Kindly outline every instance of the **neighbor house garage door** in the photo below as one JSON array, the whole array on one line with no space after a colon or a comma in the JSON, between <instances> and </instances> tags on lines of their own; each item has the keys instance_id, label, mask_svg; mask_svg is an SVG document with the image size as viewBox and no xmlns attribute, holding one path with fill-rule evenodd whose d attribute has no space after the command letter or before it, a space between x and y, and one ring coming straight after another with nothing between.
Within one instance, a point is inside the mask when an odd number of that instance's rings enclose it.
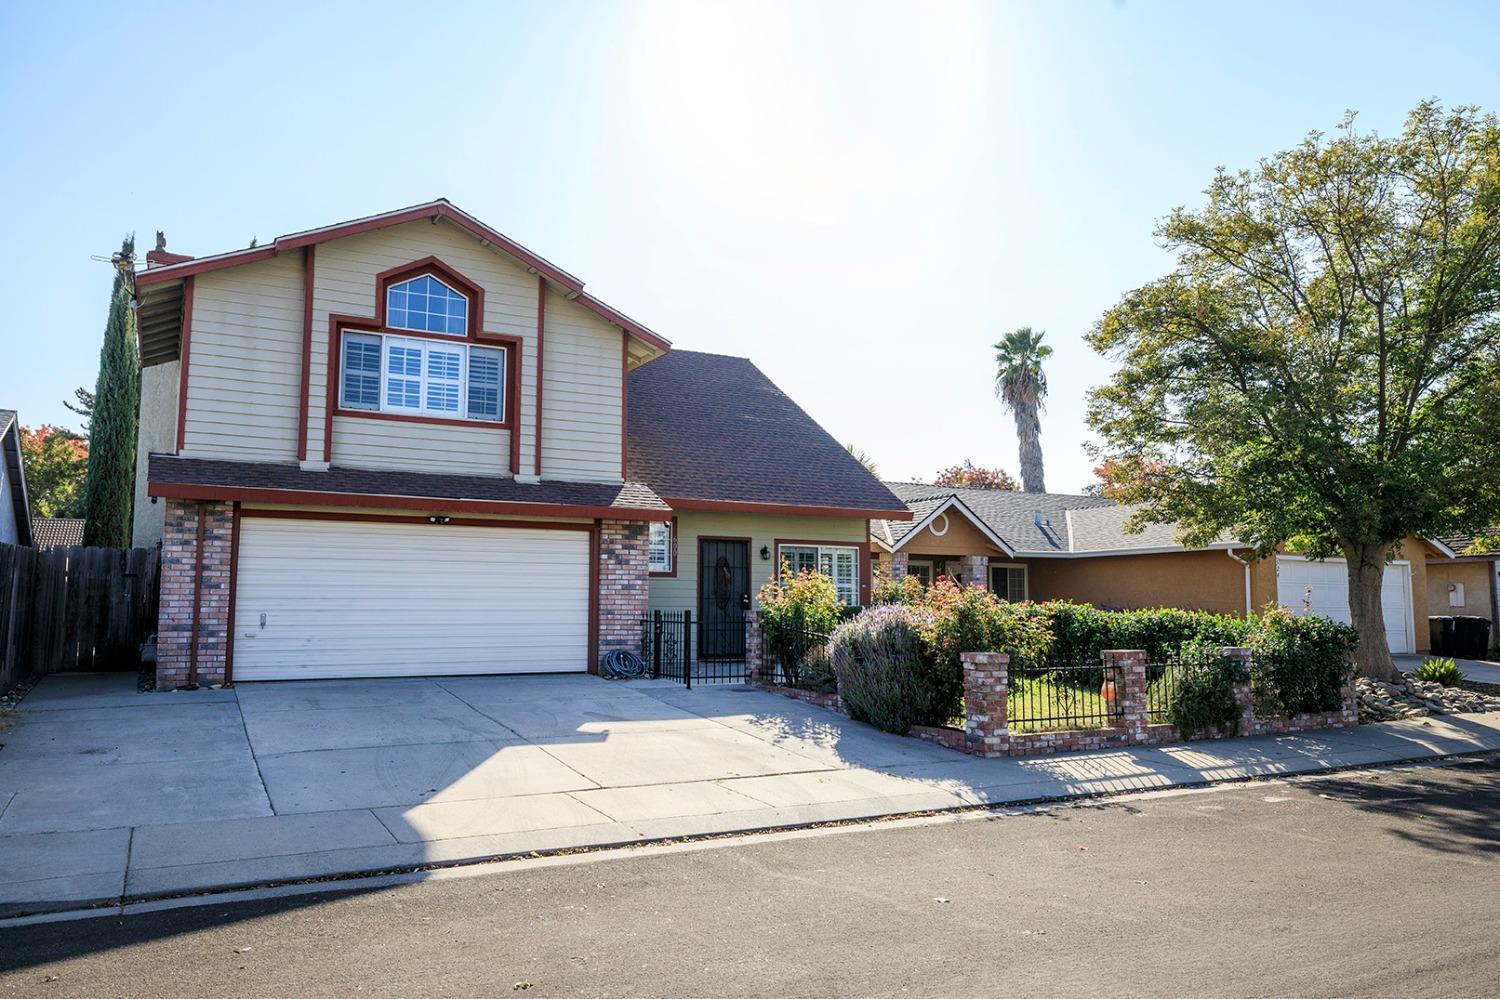
<instances>
[{"instance_id":1,"label":"neighbor house garage door","mask_svg":"<svg viewBox=\"0 0 1500 999\"><path fill-rule=\"evenodd\" d=\"M286 519L245 515L241 519L235 601L233 665L234 680L579 671L586 669L589 607L589 537L587 531L441 526L428 524Z\"/></svg>"},{"instance_id":2,"label":"neighbor house garage door","mask_svg":"<svg viewBox=\"0 0 1500 999\"><path fill-rule=\"evenodd\" d=\"M1309 611L1343 623L1352 623L1348 597L1347 569L1344 561L1335 559L1317 562L1290 556L1277 556L1278 602L1300 615ZM1410 564L1397 563L1386 566L1382 587L1382 606L1388 642L1392 653L1415 652L1412 629Z\"/></svg>"}]
</instances>

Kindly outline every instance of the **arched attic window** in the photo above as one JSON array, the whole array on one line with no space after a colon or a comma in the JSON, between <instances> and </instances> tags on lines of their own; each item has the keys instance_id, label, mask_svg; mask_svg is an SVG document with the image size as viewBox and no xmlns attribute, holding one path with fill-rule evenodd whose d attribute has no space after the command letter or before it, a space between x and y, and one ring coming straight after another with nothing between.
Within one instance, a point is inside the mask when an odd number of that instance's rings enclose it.
<instances>
[{"instance_id":1,"label":"arched attic window","mask_svg":"<svg viewBox=\"0 0 1500 999\"><path fill-rule=\"evenodd\" d=\"M463 335L468 329L468 298L442 281L430 275L422 275L388 286L386 293L387 321L388 327L419 331Z\"/></svg>"}]
</instances>

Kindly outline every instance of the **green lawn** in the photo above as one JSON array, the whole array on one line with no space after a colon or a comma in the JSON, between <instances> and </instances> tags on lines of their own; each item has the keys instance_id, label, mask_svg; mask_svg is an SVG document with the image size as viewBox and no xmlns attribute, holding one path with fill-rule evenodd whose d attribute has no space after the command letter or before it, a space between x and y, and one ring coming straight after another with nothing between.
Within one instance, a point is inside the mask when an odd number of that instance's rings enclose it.
<instances>
[{"instance_id":1,"label":"green lawn","mask_svg":"<svg viewBox=\"0 0 1500 999\"><path fill-rule=\"evenodd\" d=\"M1008 725L1011 730L1020 733L1097 728L1106 727L1109 721L1105 701L1098 687L1061 684L1042 678L1013 682L1008 703ZM1170 690L1160 679L1148 684L1147 697L1148 717L1168 707ZM964 722L961 716L955 723L956 727L963 728ZM1066 720L1045 720L1050 716ZM1075 721L1066 718L1076 718L1086 716Z\"/></svg>"}]
</instances>

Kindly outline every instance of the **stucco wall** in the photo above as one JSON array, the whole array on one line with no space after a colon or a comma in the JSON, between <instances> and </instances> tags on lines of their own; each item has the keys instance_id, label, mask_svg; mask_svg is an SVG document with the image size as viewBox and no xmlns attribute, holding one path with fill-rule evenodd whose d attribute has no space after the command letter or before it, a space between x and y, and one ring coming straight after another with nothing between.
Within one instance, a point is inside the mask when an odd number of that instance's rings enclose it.
<instances>
[{"instance_id":1,"label":"stucco wall","mask_svg":"<svg viewBox=\"0 0 1500 999\"><path fill-rule=\"evenodd\" d=\"M863 545L868 541L868 522L862 519L815 516L776 516L695 511L680 511L677 516L678 533L676 575L672 577L652 576L650 583L650 610L697 610L698 562L698 541L699 537L749 538L751 597L774 576L774 559L761 559L760 550L763 546L774 549L777 540L814 541L841 544ZM860 575L866 572L866 553L861 551Z\"/></svg>"},{"instance_id":2,"label":"stucco wall","mask_svg":"<svg viewBox=\"0 0 1500 999\"><path fill-rule=\"evenodd\" d=\"M171 453L175 451L180 362L172 361L142 368L136 459L132 547L153 547L161 541L165 522L165 503L151 503L147 495L147 468L150 453Z\"/></svg>"},{"instance_id":3,"label":"stucco wall","mask_svg":"<svg viewBox=\"0 0 1500 999\"><path fill-rule=\"evenodd\" d=\"M1476 562L1431 562L1426 566L1428 606L1428 615L1470 615L1495 620L1492 599L1491 579L1496 570L1496 563L1490 561ZM1448 587L1450 583L1462 584L1464 591L1462 605L1450 605Z\"/></svg>"},{"instance_id":4,"label":"stucco wall","mask_svg":"<svg viewBox=\"0 0 1500 999\"><path fill-rule=\"evenodd\" d=\"M961 557L967 555L984 555L994 558L1006 558L1002 551L960 513L950 511L947 515L947 531L941 535L934 533L932 526L943 529L943 514L935 519L935 524L921 529L916 537L912 538L902 545L900 550L907 552L911 559L921 560L946 557Z\"/></svg>"},{"instance_id":5,"label":"stucco wall","mask_svg":"<svg viewBox=\"0 0 1500 999\"><path fill-rule=\"evenodd\" d=\"M1232 614L1244 614L1244 568L1221 550L1075 559L1035 559L1028 562L1029 592L1033 600L1068 599L1114 609L1176 607Z\"/></svg>"}]
</instances>

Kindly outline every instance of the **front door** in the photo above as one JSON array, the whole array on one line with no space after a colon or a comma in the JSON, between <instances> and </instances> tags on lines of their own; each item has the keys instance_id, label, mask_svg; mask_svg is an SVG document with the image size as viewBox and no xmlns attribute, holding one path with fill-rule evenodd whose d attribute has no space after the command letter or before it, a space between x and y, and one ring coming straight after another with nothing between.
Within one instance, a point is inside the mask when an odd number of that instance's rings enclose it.
<instances>
[{"instance_id":1,"label":"front door","mask_svg":"<svg viewBox=\"0 0 1500 999\"><path fill-rule=\"evenodd\" d=\"M743 659L745 652L745 614L750 605L749 578L749 542L745 540L701 539L699 549L699 659Z\"/></svg>"}]
</instances>

